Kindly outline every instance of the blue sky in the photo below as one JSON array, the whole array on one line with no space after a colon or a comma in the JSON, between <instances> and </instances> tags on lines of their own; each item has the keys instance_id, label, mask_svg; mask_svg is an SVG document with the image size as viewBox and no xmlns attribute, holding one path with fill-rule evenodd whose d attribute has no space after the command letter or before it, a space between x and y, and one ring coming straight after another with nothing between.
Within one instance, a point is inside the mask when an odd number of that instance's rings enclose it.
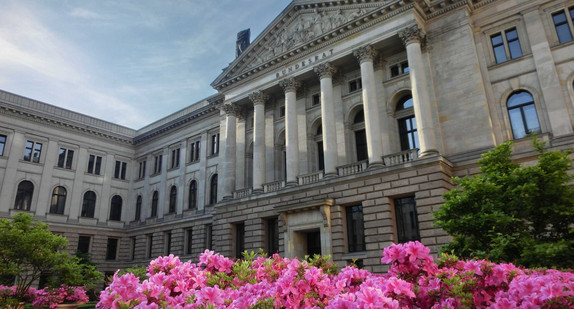
<instances>
[{"instance_id":1,"label":"blue sky","mask_svg":"<svg viewBox=\"0 0 574 309\"><path fill-rule=\"evenodd\" d=\"M0 89L137 129L215 93L210 84L234 58L236 34L241 30L251 28L252 41L289 4L289 0L83 0L0 0Z\"/></svg>"}]
</instances>

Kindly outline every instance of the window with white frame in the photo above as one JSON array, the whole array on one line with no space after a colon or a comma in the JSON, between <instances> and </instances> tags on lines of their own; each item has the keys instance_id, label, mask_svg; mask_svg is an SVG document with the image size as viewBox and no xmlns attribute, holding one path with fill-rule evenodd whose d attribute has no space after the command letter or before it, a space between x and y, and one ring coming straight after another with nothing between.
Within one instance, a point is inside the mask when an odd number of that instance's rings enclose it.
<instances>
[{"instance_id":1,"label":"window with white frame","mask_svg":"<svg viewBox=\"0 0 574 309\"><path fill-rule=\"evenodd\" d=\"M102 158L101 156L90 154L88 160L88 164L87 173L97 175L101 175Z\"/></svg>"},{"instance_id":2,"label":"window with white frame","mask_svg":"<svg viewBox=\"0 0 574 309\"><path fill-rule=\"evenodd\" d=\"M189 158L189 162L196 162L200 160L200 153L201 145L200 140L194 140L190 142L189 147L189 154L190 152Z\"/></svg>"},{"instance_id":3,"label":"window with white frame","mask_svg":"<svg viewBox=\"0 0 574 309\"><path fill-rule=\"evenodd\" d=\"M57 167L68 169L71 169L72 167L73 160L74 156L74 150L72 150L65 148L60 148L59 151L58 159L57 163Z\"/></svg>"},{"instance_id":4,"label":"window with white frame","mask_svg":"<svg viewBox=\"0 0 574 309\"><path fill-rule=\"evenodd\" d=\"M217 155L218 155L220 146L220 134L218 133L214 133L211 135L210 142L210 155L214 156Z\"/></svg>"},{"instance_id":5,"label":"window with white frame","mask_svg":"<svg viewBox=\"0 0 574 309\"><path fill-rule=\"evenodd\" d=\"M28 140L25 149L23 159L25 161L36 163L40 163L41 154L42 150L42 143L40 143L33 141Z\"/></svg>"},{"instance_id":6,"label":"window with white frame","mask_svg":"<svg viewBox=\"0 0 574 309\"><path fill-rule=\"evenodd\" d=\"M114 173L114 178L124 180L126 179L126 176L127 164L128 163L117 160L116 159Z\"/></svg>"},{"instance_id":7,"label":"window with white frame","mask_svg":"<svg viewBox=\"0 0 574 309\"><path fill-rule=\"evenodd\" d=\"M170 169L174 169L179 167L180 163L180 148L173 148L175 149L171 149L170 164Z\"/></svg>"}]
</instances>

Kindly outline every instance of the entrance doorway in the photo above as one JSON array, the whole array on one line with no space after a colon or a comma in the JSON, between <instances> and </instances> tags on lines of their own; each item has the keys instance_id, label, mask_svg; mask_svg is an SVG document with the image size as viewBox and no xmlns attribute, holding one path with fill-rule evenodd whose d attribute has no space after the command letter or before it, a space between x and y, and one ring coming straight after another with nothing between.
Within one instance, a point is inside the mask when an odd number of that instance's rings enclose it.
<instances>
[{"instance_id":1,"label":"entrance doorway","mask_svg":"<svg viewBox=\"0 0 574 309\"><path fill-rule=\"evenodd\" d=\"M317 229L317 231L313 231L306 233L307 243L307 255L312 256L316 254L322 255L321 246L321 240L320 233Z\"/></svg>"}]
</instances>

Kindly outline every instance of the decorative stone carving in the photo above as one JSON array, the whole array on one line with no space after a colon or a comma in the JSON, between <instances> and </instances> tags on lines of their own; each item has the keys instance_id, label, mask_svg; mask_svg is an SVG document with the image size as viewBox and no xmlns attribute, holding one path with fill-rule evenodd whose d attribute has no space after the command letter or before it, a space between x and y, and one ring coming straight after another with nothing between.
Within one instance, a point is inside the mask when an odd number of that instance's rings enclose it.
<instances>
[{"instance_id":1,"label":"decorative stone carving","mask_svg":"<svg viewBox=\"0 0 574 309\"><path fill-rule=\"evenodd\" d=\"M323 63L314 67L315 74L316 73L317 73L320 79L325 78L332 78L337 71L336 67L334 66L330 63Z\"/></svg>"},{"instance_id":2,"label":"decorative stone carving","mask_svg":"<svg viewBox=\"0 0 574 309\"><path fill-rule=\"evenodd\" d=\"M294 92L301 86L301 82L300 82L296 79L292 77L291 78L287 78L280 81L279 80L279 85L282 89L283 87L284 92Z\"/></svg>"},{"instance_id":3,"label":"decorative stone carving","mask_svg":"<svg viewBox=\"0 0 574 309\"><path fill-rule=\"evenodd\" d=\"M424 42L425 38L425 35L423 31L417 26L419 25L413 25L399 32L399 37L403 42L405 46L411 43L415 42L420 43Z\"/></svg>"},{"instance_id":4,"label":"decorative stone carving","mask_svg":"<svg viewBox=\"0 0 574 309\"><path fill-rule=\"evenodd\" d=\"M361 47L353 51L353 55L358 59L360 63L362 63L366 61L372 61L376 59L377 53L374 48L370 45L366 45L368 46Z\"/></svg>"},{"instance_id":5,"label":"decorative stone carving","mask_svg":"<svg viewBox=\"0 0 574 309\"><path fill-rule=\"evenodd\" d=\"M256 105L265 104L265 102L271 97L265 93L261 91L258 91L254 92L249 95L249 99L253 102L254 106Z\"/></svg>"},{"instance_id":6,"label":"decorative stone carving","mask_svg":"<svg viewBox=\"0 0 574 309\"><path fill-rule=\"evenodd\" d=\"M232 104L223 104L221 107L222 110L229 116L233 116L237 117L241 116L242 112L241 107L240 109L237 105L230 103Z\"/></svg>"}]
</instances>

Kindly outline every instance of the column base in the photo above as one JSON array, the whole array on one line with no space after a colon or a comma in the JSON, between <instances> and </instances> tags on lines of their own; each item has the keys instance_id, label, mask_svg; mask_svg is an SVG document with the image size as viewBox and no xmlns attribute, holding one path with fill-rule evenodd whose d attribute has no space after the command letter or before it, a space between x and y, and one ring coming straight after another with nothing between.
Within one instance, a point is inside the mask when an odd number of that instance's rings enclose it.
<instances>
[{"instance_id":1,"label":"column base","mask_svg":"<svg viewBox=\"0 0 574 309\"><path fill-rule=\"evenodd\" d=\"M381 168L385 166L383 162L384 161L377 161L375 162L369 162L368 165L367 170L369 170Z\"/></svg>"},{"instance_id":2,"label":"column base","mask_svg":"<svg viewBox=\"0 0 574 309\"><path fill-rule=\"evenodd\" d=\"M419 158L435 156L439 155L439 153L438 151L434 149L429 149L431 150L426 150L425 152L421 152L419 156Z\"/></svg>"},{"instance_id":3,"label":"column base","mask_svg":"<svg viewBox=\"0 0 574 309\"><path fill-rule=\"evenodd\" d=\"M264 189L263 188L259 188L257 189L253 189L252 192L253 195L256 195L264 193Z\"/></svg>"},{"instance_id":4,"label":"column base","mask_svg":"<svg viewBox=\"0 0 574 309\"><path fill-rule=\"evenodd\" d=\"M338 173L334 172L329 172L331 173L325 173L323 178L325 179L329 178L333 178L338 176Z\"/></svg>"},{"instance_id":5,"label":"column base","mask_svg":"<svg viewBox=\"0 0 574 309\"><path fill-rule=\"evenodd\" d=\"M298 181L287 181L286 183L286 187L291 187L298 186L299 182L298 184Z\"/></svg>"},{"instance_id":6,"label":"column base","mask_svg":"<svg viewBox=\"0 0 574 309\"><path fill-rule=\"evenodd\" d=\"M228 201L233 199L233 196L225 196L221 199L224 201Z\"/></svg>"}]
</instances>

